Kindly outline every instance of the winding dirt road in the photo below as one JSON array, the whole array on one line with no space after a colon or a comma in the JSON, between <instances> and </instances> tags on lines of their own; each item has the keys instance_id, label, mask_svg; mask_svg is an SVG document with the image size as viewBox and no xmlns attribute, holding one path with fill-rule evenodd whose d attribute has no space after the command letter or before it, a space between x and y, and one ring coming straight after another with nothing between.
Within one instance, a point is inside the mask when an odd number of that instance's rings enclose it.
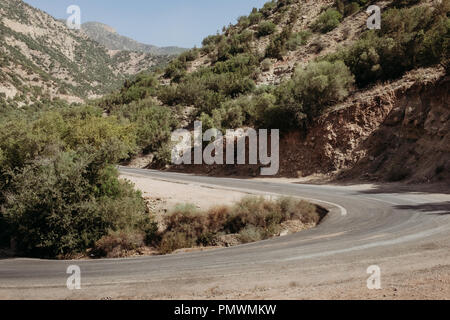
<instances>
[{"instance_id":1,"label":"winding dirt road","mask_svg":"<svg viewBox=\"0 0 450 320\"><path fill-rule=\"evenodd\" d=\"M317 203L329 209L330 213L317 228L287 236L236 247L200 252L126 259L73 261L53 261L30 259L10 259L0 260L0 299L72 299L135 298L168 299L249 298L306 299L413 298L450 299L450 190L444 190L440 193L393 191L382 187L356 186L310 185L241 179L204 177L137 169L119 168L122 173L185 184L187 189L192 184L205 186L220 190L226 189L256 193L297 196ZM76 264L81 267L82 289L71 291L66 288L67 266ZM368 290L367 285L367 267L377 265L381 270L382 290Z\"/></svg>"}]
</instances>

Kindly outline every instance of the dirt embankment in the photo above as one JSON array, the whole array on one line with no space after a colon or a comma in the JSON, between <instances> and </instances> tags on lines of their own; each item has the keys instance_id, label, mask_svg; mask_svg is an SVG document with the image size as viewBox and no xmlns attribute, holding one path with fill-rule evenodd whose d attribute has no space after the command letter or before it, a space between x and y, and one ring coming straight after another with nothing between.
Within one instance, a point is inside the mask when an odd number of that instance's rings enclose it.
<instances>
[{"instance_id":1,"label":"dirt embankment","mask_svg":"<svg viewBox=\"0 0 450 320\"><path fill-rule=\"evenodd\" d=\"M360 179L372 181L385 181L434 182L448 180L450 168L450 145L449 126L450 112L448 101L449 78L443 75L442 71L434 69L424 69L411 72L398 81L378 86L364 92L356 93L344 103L337 106L318 119L305 138L301 137L299 133L291 133L282 140L280 160L281 164L280 175L290 177L323 174L330 178L349 179Z\"/></svg>"},{"instance_id":2,"label":"dirt embankment","mask_svg":"<svg viewBox=\"0 0 450 320\"><path fill-rule=\"evenodd\" d=\"M422 183L437 182L450 182L450 122L449 91L450 77L443 77L434 81L415 84L410 88L404 91L398 90L395 97L394 106L379 128L370 134L368 138L359 145L355 152L363 151L366 155L359 159L354 166L342 173L341 178L348 178L361 177L372 180L397 181L404 180L410 182Z\"/></svg>"},{"instance_id":3,"label":"dirt embankment","mask_svg":"<svg viewBox=\"0 0 450 320\"><path fill-rule=\"evenodd\" d=\"M442 72L432 69L414 71L398 81L376 87L363 93L354 95L344 103L320 118L305 139L296 139L295 135L283 140L281 150L281 176L305 176L321 173L334 178L350 180L355 179L374 181L403 181L419 183L449 181L450 163L450 109L448 104L449 78L444 76Z\"/></svg>"}]
</instances>

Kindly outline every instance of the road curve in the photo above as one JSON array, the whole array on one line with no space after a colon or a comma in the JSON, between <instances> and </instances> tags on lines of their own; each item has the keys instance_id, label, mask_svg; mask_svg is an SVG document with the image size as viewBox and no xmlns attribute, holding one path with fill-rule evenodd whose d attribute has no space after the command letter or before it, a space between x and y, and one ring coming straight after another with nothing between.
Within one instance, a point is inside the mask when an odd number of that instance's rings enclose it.
<instances>
[{"instance_id":1,"label":"road curve","mask_svg":"<svg viewBox=\"0 0 450 320\"><path fill-rule=\"evenodd\" d=\"M124 173L185 184L187 189L191 183L218 189L232 189L253 193L274 194L301 197L325 206L330 212L321 225L314 229L287 236L236 247L184 254L124 259L73 261L52 261L32 259L0 259L0 298L63 298L80 297L99 298L107 296L120 297L164 297L168 298L187 297L210 287L228 289L232 286L238 290L257 286L264 283L276 283L295 278L302 286L315 287L325 283L367 278L366 268L373 264L381 265L391 275L426 266L430 262L427 256L433 252L434 265L447 264L450 241L450 199L449 190L444 190L440 195L421 192L394 192L366 186L309 185L245 179L217 178L120 167L120 171ZM74 264L79 265L82 271L83 294L69 292L66 287L67 267ZM178 289L184 295L175 295Z\"/></svg>"}]
</instances>

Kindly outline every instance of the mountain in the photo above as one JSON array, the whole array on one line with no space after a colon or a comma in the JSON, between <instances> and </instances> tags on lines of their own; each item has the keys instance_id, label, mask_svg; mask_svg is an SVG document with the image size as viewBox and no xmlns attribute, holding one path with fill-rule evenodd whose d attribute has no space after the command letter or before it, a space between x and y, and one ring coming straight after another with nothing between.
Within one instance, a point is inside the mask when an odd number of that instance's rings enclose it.
<instances>
[{"instance_id":1,"label":"mountain","mask_svg":"<svg viewBox=\"0 0 450 320\"><path fill-rule=\"evenodd\" d=\"M89 36L92 40L96 41L111 50L122 50L149 53L156 55L176 55L188 50L186 49L173 46L167 47L159 47L152 45L143 44L125 36L120 35L110 26L97 22L87 22L82 25L82 31Z\"/></svg>"},{"instance_id":2,"label":"mountain","mask_svg":"<svg viewBox=\"0 0 450 320\"><path fill-rule=\"evenodd\" d=\"M72 102L80 102L87 98L92 98L106 93L120 86L124 80L137 73L148 70L167 62L168 56L156 56L146 53L108 50L79 31L69 29L61 22L42 11L32 7L20 0L0 0L0 103L19 106L40 101L47 101L55 98L59 98Z\"/></svg>"}]
</instances>

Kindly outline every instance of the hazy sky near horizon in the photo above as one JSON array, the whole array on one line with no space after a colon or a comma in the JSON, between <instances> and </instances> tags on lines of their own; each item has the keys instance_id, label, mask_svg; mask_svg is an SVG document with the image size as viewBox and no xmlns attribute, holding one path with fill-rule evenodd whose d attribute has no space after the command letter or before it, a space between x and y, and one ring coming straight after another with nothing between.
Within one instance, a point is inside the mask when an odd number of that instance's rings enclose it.
<instances>
[{"instance_id":1,"label":"hazy sky near horizon","mask_svg":"<svg viewBox=\"0 0 450 320\"><path fill-rule=\"evenodd\" d=\"M174 46L187 47L200 46L202 39L208 35L221 31L222 27L231 23L235 23L239 16L249 14L253 7L261 8L267 0L140 0L40 0L24 0L29 4L46 12L58 19L69 17L66 13L67 7L71 5L78 5L81 9L81 17L82 23L90 21L102 22L116 29L118 33L132 38L140 42L160 46Z\"/></svg>"}]
</instances>

